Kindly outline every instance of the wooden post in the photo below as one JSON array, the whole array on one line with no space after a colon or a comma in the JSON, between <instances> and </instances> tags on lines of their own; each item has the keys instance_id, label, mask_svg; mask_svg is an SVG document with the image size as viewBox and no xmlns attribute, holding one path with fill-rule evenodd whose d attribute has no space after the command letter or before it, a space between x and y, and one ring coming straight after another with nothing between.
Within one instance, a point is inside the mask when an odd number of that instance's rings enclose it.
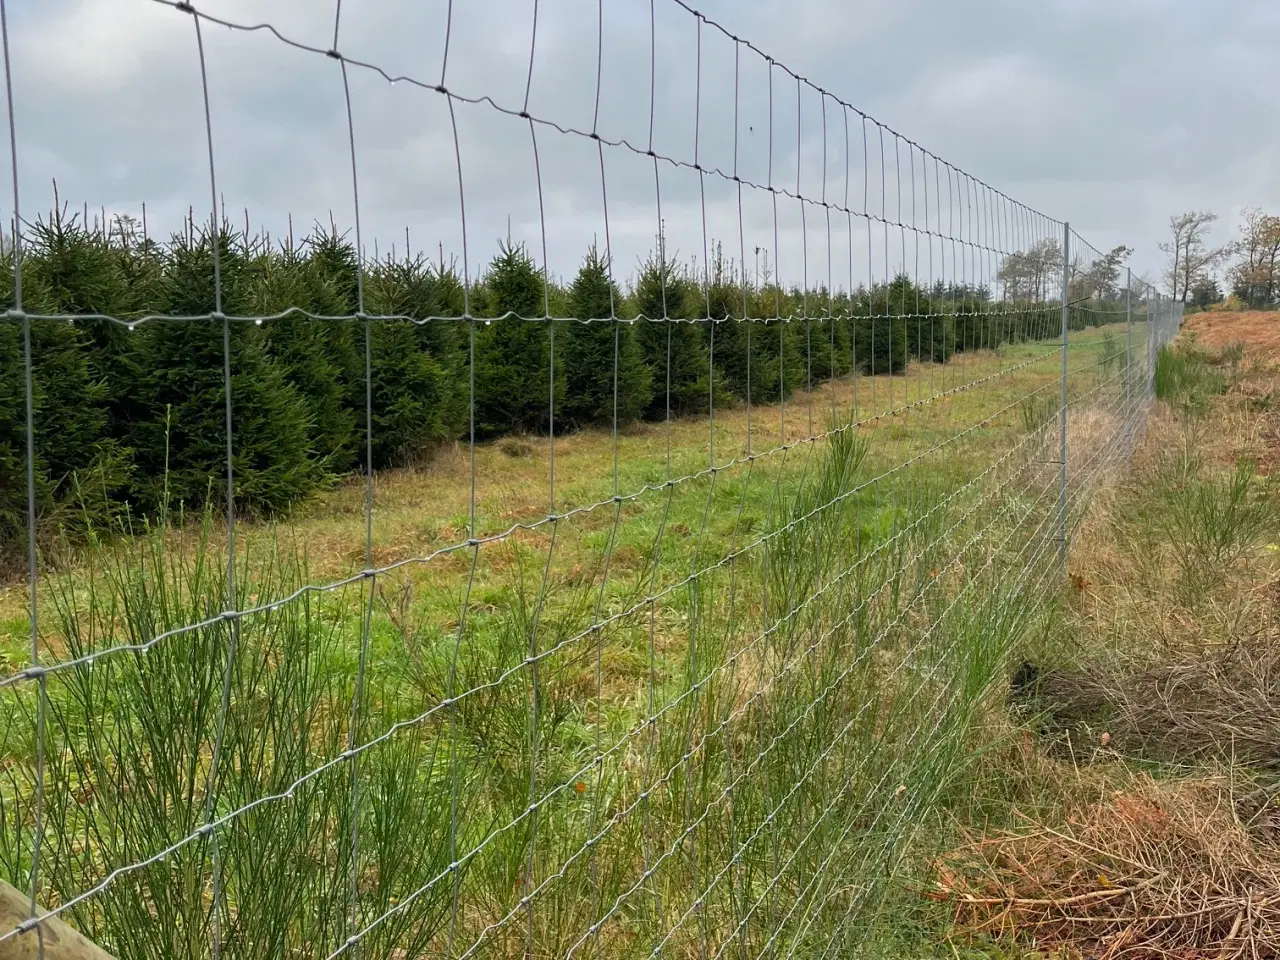
<instances>
[{"instance_id":1,"label":"wooden post","mask_svg":"<svg viewBox=\"0 0 1280 960\"><path fill-rule=\"evenodd\" d=\"M110 955L58 918L53 918L41 924L41 934L32 931L0 943L0 960L35 960L38 956L38 935L43 937L43 960L115 960ZM30 898L0 879L0 935L15 928L30 917Z\"/></svg>"}]
</instances>

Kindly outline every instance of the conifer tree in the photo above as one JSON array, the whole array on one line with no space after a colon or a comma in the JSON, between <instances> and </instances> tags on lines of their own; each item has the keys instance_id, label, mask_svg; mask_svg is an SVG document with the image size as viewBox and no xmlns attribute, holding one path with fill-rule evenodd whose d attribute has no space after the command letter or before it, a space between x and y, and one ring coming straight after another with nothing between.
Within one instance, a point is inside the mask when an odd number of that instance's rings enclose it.
<instances>
[{"instance_id":1,"label":"conifer tree","mask_svg":"<svg viewBox=\"0 0 1280 960\"><path fill-rule=\"evenodd\" d=\"M935 309L934 300L929 293L918 286L906 274L899 274L890 285L886 293L887 312L905 316L909 356L921 361L940 363L946 362L955 351L955 320L944 311Z\"/></svg>"},{"instance_id":2,"label":"conifer tree","mask_svg":"<svg viewBox=\"0 0 1280 960\"><path fill-rule=\"evenodd\" d=\"M127 494L132 465L128 449L112 436L111 387L119 387L114 374L125 367L110 365L111 355L99 349L99 336L105 343L107 334L125 336L126 330L105 320L66 323L54 320L30 321L37 512L44 522L75 525L85 518L99 524L106 521ZM104 234L91 234L78 219L57 208L47 220L37 220L27 238L22 267L25 310L30 313L78 315L97 313L116 316L122 307L123 288ZM0 489L0 543L26 539L26 421L25 352L21 323L6 322L2 324L0 376ZM7 308L14 302L12 269L0 270L0 297Z\"/></svg>"},{"instance_id":3,"label":"conifer tree","mask_svg":"<svg viewBox=\"0 0 1280 960\"><path fill-rule=\"evenodd\" d=\"M607 263L593 246L588 253L569 291L569 311L579 322L568 325L565 349L566 382L564 412L568 419L580 425L591 423L611 423L616 413L618 423L623 424L637 420L648 407L653 395L651 370L647 367L632 324L615 319L622 305L622 296L610 277Z\"/></svg>"},{"instance_id":4,"label":"conifer tree","mask_svg":"<svg viewBox=\"0 0 1280 960\"><path fill-rule=\"evenodd\" d=\"M546 290L544 278L523 246L499 242L499 253L492 262L485 280L488 321L477 330L475 368L477 433L490 436L510 431L542 431L548 429L552 406L551 373L551 322L544 318ZM556 411L562 409L564 398L564 365L562 356L557 358L554 398Z\"/></svg>"},{"instance_id":5,"label":"conifer tree","mask_svg":"<svg viewBox=\"0 0 1280 960\"><path fill-rule=\"evenodd\" d=\"M317 453L328 458L334 470L343 471L353 469L362 463L365 446L365 364L364 333L362 325L350 319L312 321L312 331L323 339L326 359L336 369L346 416L327 421L331 428L327 430L324 421L320 422ZM359 308L359 261L353 244L331 223L327 229L317 224L305 241L307 268L308 300L314 313L321 316L353 318Z\"/></svg>"},{"instance_id":6,"label":"conifer tree","mask_svg":"<svg viewBox=\"0 0 1280 960\"><path fill-rule=\"evenodd\" d=\"M760 312L744 301L750 297L741 284L735 283L718 246L712 256L710 276L704 279L697 296L691 299L699 314L710 319L706 327L708 335L708 352L712 355L717 379L717 405L750 398L753 403L763 403L778 396L779 370L777 359L777 338L768 335L764 324L756 323Z\"/></svg>"},{"instance_id":7,"label":"conifer tree","mask_svg":"<svg viewBox=\"0 0 1280 960\"><path fill-rule=\"evenodd\" d=\"M455 325L439 318L447 306L440 296L441 281L420 256L403 260L387 259L373 267L365 277L367 310L375 315L412 317L416 320L378 320L371 325L372 371L373 452L375 467L413 461L436 444L456 438L463 419L465 401Z\"/></svg>"},{"instance_id":8,"label":"conifer tree","mask_svg":"<svg viewBox=\"0 0 1280 960\"><path fill-rule=\"evenodd\" d=\"M226 449L223 324L211 318L152 324L141 328L143 358L138 397L143 416L132 425L131 437L142 476L139 493L144 508L156 509L166 492L171 500L191 504L222 499ZM311 492L324 477L320 467L310 458L309 415L304 401L269 356L261 327L246 321L232 321L229 328L233 426L231 439L237 504L251 512L276 512ZM243 298L248 273L244 251L225 227L214 237L207 229L193 236L176 235L171 244L171 261L165 276L165 313L189 316L210 313L214 308L213 249L218 243L225 311Z\"/></svg>"},{"instance_id":9,"label":"conifer tree","mask_svg":"<svg viewBox=\"0 0 1280 960\"><path fill-rule=\"evenodd\" d=\"M636 338L646 365L652 371L653 395L645 414L646 419L661 421L670 413L673 417L702 413L707 409L710 379L705 322L674 322L705 315L705 304L698 302L694 288L674 260L667 258L660 239L658 250L643 261L632 298L632 315L639 318L635 326Z\"/></svg>"},{"instance_id":10,"label":"conifer tree","mask_svg":"<svg viewBox=\"0 0 1280 960\"><path fill-rule=\"evenodd\" d=\"M900 283L897 289L891 286L875 286L859 302L860 309L854 332L856 340L854 347L860 370L864 373L874 375L905 373L909 354L908 326L906 318L902 316L905 290ZM905 277L898 278L909 283Z\"/></svg>"},{"instance_id":11,"label":"conifer tree","mask_svg":"<svg viewBox=\"0 0 1280 960\"><path fill-rule=\"evenodd\" d=\"M88 338L78 326L49 320L31 320L30 325L32 356L33 413L37 517L42 522L76 520L80 512L76 507L77 490L86 491L93 504L101 506L123 490L129 474L125 452L107 436L106 394L101 382L91 374ZM22 323L6 320L0 323L0 550L14 550L26 541L27 517L25 352ZM13 304L12 277L0 282L6 310ZM32 312L41 311L38 300L24 300L24 307Z\"/></svg>"},{"instance_id":12,"label":"conifer tree","mask_svg":"<svg viewBox=\"0 0 1280 960\"><path fill-rule=\"evenodd\" d=\"M277 250L261 253L249 262L240 304L248 315L286 314L263 324L265 348L287 382L298 392L308 410L308 437L310 456L325 472L340 473L352 468L356 443L355 418L344 396L344 372L333 342L335 334L349 336L342 321L319 321L306 314L322 314L335 305L325 294L323 278L316 276L315 267L288 241Z\"/></svg>"}]
</instances>

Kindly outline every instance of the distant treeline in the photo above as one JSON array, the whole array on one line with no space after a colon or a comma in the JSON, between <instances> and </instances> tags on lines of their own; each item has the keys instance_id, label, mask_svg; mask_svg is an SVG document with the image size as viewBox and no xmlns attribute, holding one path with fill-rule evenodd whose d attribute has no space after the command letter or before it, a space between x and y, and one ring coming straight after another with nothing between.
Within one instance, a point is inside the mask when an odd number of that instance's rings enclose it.
<instances>
[{"instance_id":1,"label":"distant treeline","mask_svg":"<svg viewBox=\"0 0 1280 960\"><path fill-rule=\"evenodd\" d=\"M522 246L505 244L479 280L468 285L450 265L413 255L362 263L346 237L320 227L298 244L246 237L225 223L217 234L191 226L160 244L123 219L107 232L63 211L36 222L24 235L21 271L24 310L29 314L101 315L128 322L152 314L186 318L215 311L215 242L221 283L221 312L234 317L268 316L293 308L338 319L313 319L298 312L260 323L237 319L229 325L236 503L255 514L273 514L365 463L368 389L374 468L404 465L470 433L470 353L474 339L474 417L477 437L548 430L553 395L556 433L614 421L656 420L705 412L712 391L718 405L773 402L799 388L851 373L895 374L912 359L943 364L956 352L1057 335L1060 314L1049 303L994 301L988 289L951 284L922 289L906 276L850 294L751 284L717 254L707 270L692 270L655 250L622 289L602 254L589 250L571 283L548 281ZM37 508L45 523L100 523L118 511L149 515L165 502L197 506L220 496L226 456L223 322L215 319L152 319L131 329L112 320L32 321ZM25 537L27 503L23 325L12 315L0 325L0 549ZM362 294L364 314L440 318L423 323L357 319ZM8 308L14 304L12 270L0 270L0 297ZM622 322L636 318L701 318L703 322ZM594 323L522 318L606 318Z\"/></svg>"}]
</instances>

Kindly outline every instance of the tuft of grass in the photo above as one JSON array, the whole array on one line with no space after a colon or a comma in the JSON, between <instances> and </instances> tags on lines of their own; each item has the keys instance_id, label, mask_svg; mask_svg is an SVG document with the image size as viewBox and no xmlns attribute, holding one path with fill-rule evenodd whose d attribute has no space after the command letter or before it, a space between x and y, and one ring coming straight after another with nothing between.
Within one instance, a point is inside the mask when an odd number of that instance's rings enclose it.
<instances>
[{"instance_id":1,"label":"tuft of grass","mask_svg":"<svg viewBox=\"0 0 1280 960\"><path fill-rule=\"evenodd\" d=\"M195 551L169 550L170 529L154 527L133 538L91 543L87 579L53 581L51 623L65 644L62 656L84 662L49 679L44 768L45 823L40 855L40 900L53 906L103 880L116 869L131 868L70 912L74 924L112 954L156 960L207 956L215 911L231 956L283 956L299 943L334 944L342 941L352 896L359 916L377 916L448 865L449 794L438 789L448 757L420 738L394 738L361 758L358 777L365 793L359 820L352 819L352 775L347 764L297 784L348 746L404 718L404 706L394 683L367 692L353 713L355 670L347 638L350 595L323 605L313 597L232 623L216 619L226 602L226 573L212 544L213 519L206 512ZM19 733L35 729L37 698L6 699L0 725L12 760L0 775L0 868L14 884L26 885L34 834L34 742ZM384 956L398 946L419 955L444 922L447 891L420 899L374 935L375 952ZM277 595L307 581L306 568L280 549L248 555L238 579L242 596ZM291 789L289 803L264 805L142 867L135 865L235 809ZM92 657L114 641L145 645L173 626L213 620L211 625L168 636L143 655ZM221 898L214 901L215 841L222 879ZM224 696L229 706L222 724L217 721ZM354 893L343 880L358 877Z\"/></svg>"},{"instance_id":2,"label":"tuft of grass","mask_svg":"<svg viewBox=\"0 0 1280 960\"><path fill-rule=\"evenodd\" d=\"M505 437L496 442L496 449L507 457L516 458L526 458L532 456L534 449L533 444L526 440L516 437Z\"/></svg>"},{"instance_id":3,"label":"tuft of grass","mask_svg":"<svg viewBox=\"0 0 1280 960\"><path fill-rule=\"evenodd\" d=\"M1162 346L1156 356L1154 375L1154 386L1156 397L1167 402L1186 416L1202 416L1207 412L1210 398L1225 393L1228 385L1227 377L1210 363L1203 352L1191 346L1183 344Z\"/></svg>"},{"instance_id":4,"label":"tuft of grass","mask_svg":"<svg viewBox=\"0 0 1280 960\"><path fill-rule=\"evenodd\" d=\"M1277 510L1273 483L1258 475L1254 461L1241 460L1233 472L1225 476L1186 476L1187 468L1162 491L1167 505L1159 526L1177 561L1186 595L1192 598L1229 579L1242 556L1275 530L1280 517Z\"/></svg>"},{"instance_id":5,"label":"tuft of grass","mask_svg":"<svg viewBox=\"0 0 1280 960\"><path fill-rule=\"evenodd\" d=\"M1061 407L1059 398L1047 391L1043 391L1027 397L1019 402L1019 412L1024 430L1028 433L1034 433L1045 426L1049 422L1059 415Z\"/></svg>"},{"instance_id":6,"label":"tuft of grass","mask_svg":"<svg viewBox=\"0 0 1280 960\"><path fill-rule=\"evenodd\" d=\"M1119 369L1124 360L1124 347L1122 347L1120 337L1110 331L1104 331L1100 339L1101 347L1101 355L1099 359L1099 364L1104 374L1110 374Z\"/></svg>"}]
</instances>

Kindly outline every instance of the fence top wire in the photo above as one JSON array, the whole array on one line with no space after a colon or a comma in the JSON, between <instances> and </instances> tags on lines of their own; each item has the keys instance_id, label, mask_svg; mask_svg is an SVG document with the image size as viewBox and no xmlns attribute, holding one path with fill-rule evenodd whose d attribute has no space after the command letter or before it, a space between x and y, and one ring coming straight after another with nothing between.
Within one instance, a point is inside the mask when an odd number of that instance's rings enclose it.
<instances>
[{"instance_id":1,"label":"fence top wire","mask_svg":"<svg viewBox=\"0 0 1280 960\"><path fill-rule=\"evenodd\" d=\"M444 85L407 74L394 74L378 64L346 56L334 47L326 48L306 43L288 35L270 22L252 23L227 19L197 8L195 4L178 0L151 0L156 3L190 15L206 22L239 32L265 32L291 48L336 60L345 65L372 72L391 84L403 84L443 95L454 101L475 105L484 104L501 113L552 129L562 134L595 141L606 146L622 148L675 166L713 175L721 179L816 206L944 240L959 240L971 248L998 255L1007 255L1013 251L996 248L980 240L959 238L900 220L888 219L883 210L880 214L805 196L784 186L750 181L737 173L658 153L649 146L639 147L625 138L610 141L595 130L588 131L530 114L528 110L528 95L521 109L501 104L488 95L469 96L450 89ZM1061 222L1005 194L811 81L680 0L671 1L734 42L751 50L769 65L771 73L775 67L820 96L824 104L829 99L877 127L882 134L889 133L896 143L904 143L935 163L945 166L949 174L966 180L966 202L972 207L973 199L967 191L985 190L1042 221L1047 227L1060 228ZM971 214L969 226L971 234L982 225L975 224Z\"/></svg>"}]
</instances>

